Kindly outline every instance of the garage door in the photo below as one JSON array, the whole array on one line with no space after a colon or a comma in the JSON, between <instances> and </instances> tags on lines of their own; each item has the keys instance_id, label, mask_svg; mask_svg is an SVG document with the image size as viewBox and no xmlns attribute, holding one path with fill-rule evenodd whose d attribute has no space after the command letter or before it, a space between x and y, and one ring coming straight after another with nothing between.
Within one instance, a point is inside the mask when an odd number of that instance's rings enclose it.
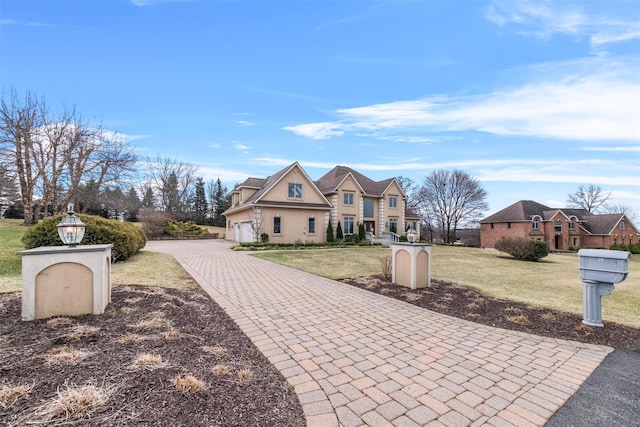
<instances>
[{"instance_id":1,"label":"garage door","mask_svg":"<svg viewBox=\"0 0 640 427\"><path fill-rule=\"evenodd\" d=\"M238 223L235 223L234 232L234 240L238 242L253 242L253 233L250 222L242 222Z\"/></svg>"}]
</instances>

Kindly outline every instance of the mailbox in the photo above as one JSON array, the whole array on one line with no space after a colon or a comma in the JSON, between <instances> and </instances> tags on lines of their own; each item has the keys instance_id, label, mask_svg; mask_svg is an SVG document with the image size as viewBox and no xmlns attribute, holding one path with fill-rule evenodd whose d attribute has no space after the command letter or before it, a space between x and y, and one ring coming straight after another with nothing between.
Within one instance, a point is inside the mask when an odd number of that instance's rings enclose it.
<instances>
[{"instance_id":1,"label":"mailbox","mask_svg":"<svg viewBox=\"0 0 640 427\"><path fill-rule=\"evenodd\" d=\"M586 281L614 284L620 283L626 279L628 272L628 260L630 256L630 252L622 251L595 249L582 249L578 251L579 263L580 279Z\"/></svg>"},{"instance_id":2,"label":"mailbox","mask_svg":"<svg viewBox=\"0 0 640 427\"><path fill-rule=\"evenodd\" d=\"M579 270L580 278L583 283L583 303L584 315L582 323L592 326L603 327L601 297L609 295L613 290L616 284L625 280L628 273L628 261L631 255L630 252L622 251L594 249L582 249L578 251L579 261Z\"/></svg>"}]
</instances>

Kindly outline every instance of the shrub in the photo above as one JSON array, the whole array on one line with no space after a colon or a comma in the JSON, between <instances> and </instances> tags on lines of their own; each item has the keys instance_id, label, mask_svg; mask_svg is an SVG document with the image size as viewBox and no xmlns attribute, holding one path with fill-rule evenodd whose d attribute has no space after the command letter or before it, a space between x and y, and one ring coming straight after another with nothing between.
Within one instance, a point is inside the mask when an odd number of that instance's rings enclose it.
<instances>
[{"instance_id":1,"label":"shrub","mask_svg":"<svg viewBox=\"0 0 640 427\"><path fill-rule=\"evenodd\" d=\"M86 245L101 244L112 244L112 262L126 260L145 246L146 240L142 231L131 223L87 215L79 214L78 216L85 225L85 232L82 244ZM57 215L43 220L25 233L22 239L26 249L30 249L43 246L58 246L63 245L58 235L57 226L64 215Z\"/></svg>"},{"instance_id":2,"label":"shrub","mask_svg":"<svg viewBox=\"0 0 640 427\"><path fill-rule=\"evenodd\" d=\"M390 255L386 255L379 258L381 264L382 272L383 277L387 280L391 280L392 276L392 256Z\"/></svg>"},{"instance_id":3,"label":"shrub","mask_svg":"<svg viewBox=\"0 0 640 427\"><path fill-rule=\"evenodd\" d=\"M326 241L329 242L334 242L335 240L334 236L333 229L331 222L329 222L328 225L326 232Z\"/></svg>"},{"instance_id":4,"label":"shrub","mask_svg":"<svg viewBox=\"0 0 640 427\"><path fill-rule=\"evenodd\" d=\"M358 223L358 234L359 240L366 240L366 236L365 227L363 223Z\"/></svg>"},{"instance_id":5,"label":"shrub","mask_svg":"<svg viewBox=\"0 0 640 427\"><path fill-rule=\"evenodd\" d=\"M360 241L359 235L355 234L345 235L343 241L346 243L359 243Z\"/></svg>"},{"instance_id":6,"label":"shrub","mask_svg":"<svg viewBox=\"0 0 640 427\"><path fill-rule=\"evenodd\" d=\"M262 243L268 243L269 241L269 235L266 233L261 233L260 238Z\"/></svg>"},{"instance_id":7,"label":"shrub","mask_svg":"<svg viewBox=\"0 0 640 427\"><path fill-rule=\"evenodd\" d=\"M640 242L637 243L629 245L629 251L633 254L640 254Z\"/></svg>"},{"instance_id":8,"label":"shrub","mask_svg":"<svg viewBox=\"0 0 640 427\"><path fill-rule=\"evenodd\" d=\"M495 243L495 249L501 252L507 253L519 260L530 261L537 261L549 254L549 248L546 242L518 237L504 237Z\"/></svg>"},{"instance_id":9,"label":"shrub","mask_svg":"<svg viewBox=\"0 0 640 427\"><path fill-rule=\"evenodd\" d=\"M338 222L336 230L336 240L338 241L342 241L344 236L343 237L343 232L340 221Z\"/></svg>"},{"instance_id":10,"label":"shrub","mask_svg":"<svg viewBox=\"0 0 640 427\"><path fill-rule=\"evenodd\" d=\"M149 208L139 210L138 219L143 225L143 230L145 235L148 238L161 237L164 233L164 223L170 219L169 213L154 210Z\"/></svg>"},{"instance_id":11,"label":"shrub","mask_svg":"<svg viewBox=\"0 0 640 427\"><path fill-rule=\"evenodd\" d=\"M399 236L399 242L408 242L408 238L404 235L400 235L402 236Z\"/></svg>"},{"instance_id":12,"label":"shrub","mask_svg":"<svg viewBox=\"0 0 640 427\"><path fill-rule=\"evenodd\" d=\"M171 236L194 236L206 234L207 230L191 221L186 222L174 220L168 220L163 224L164 234Z\"/></svg>"}]
</instances>

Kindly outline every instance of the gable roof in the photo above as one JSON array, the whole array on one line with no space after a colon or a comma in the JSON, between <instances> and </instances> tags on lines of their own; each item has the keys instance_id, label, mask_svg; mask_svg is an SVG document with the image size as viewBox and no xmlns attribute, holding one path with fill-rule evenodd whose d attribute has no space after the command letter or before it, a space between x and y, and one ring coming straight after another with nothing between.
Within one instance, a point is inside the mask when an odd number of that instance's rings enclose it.
<instances>
[{"instance_id":1,"label":"gable roof","mask_svg":"<svg viewBox=\"0 0 640 427\"><path fill-rule=\"evenodd\" d=\"M607 235L612 234L619 222L625 218L625 214L604 214L602 215L593 215L588 218L587 221L582 224L582 226L585 230L591 234L596 235Z\"/></svg>"},{"instance_id":2,"label":"gable roof","mask_svg":"<svg viewBox=\"0 0 640 427\"><path fill-rule=\"evenodd\" d=\"M331 205L324 195L320 192L301 166L297 161L268 177L263 179L259 178L248 178L242 183L237 186L233 191L238 191L242 188L257 188L258 190L253 194L241 205L232 207L225 212L231 212L246 209L247 207L261 203L262 197L266 195L270 190L292 170L297 167L311 184L321 197L323 199L323 203L286 202L269 201L265 203L272 206L310 207L317 208L329 209Z\"/></svg>"},{"instance_id":3,"label":"gable roof","mask_svg":"<svg viewBox=\"0 0 640 427\"><path fill-rule=\"evenodd\" d=\"M506 222L529 221L536 215L543 217L545 211L551 211L551 208L531 200L521 200L507 207L480 221L480 223L499 222ZM557 209L552 212L557 212Z\"/></svg>"},{"instance_id":4,"label":"gable roof","mask_svg":"<svg viewBox=\"0 0 640 427\"><path fill-rule=\"evenodd\" d=\"M346 166L336 166L315 182L322 194L328 194L336 192L344 180L351 175L363 191L365 195L372 196L381 197L396 178L392 178L377 182Z\"/></svg>"}]
</instances>

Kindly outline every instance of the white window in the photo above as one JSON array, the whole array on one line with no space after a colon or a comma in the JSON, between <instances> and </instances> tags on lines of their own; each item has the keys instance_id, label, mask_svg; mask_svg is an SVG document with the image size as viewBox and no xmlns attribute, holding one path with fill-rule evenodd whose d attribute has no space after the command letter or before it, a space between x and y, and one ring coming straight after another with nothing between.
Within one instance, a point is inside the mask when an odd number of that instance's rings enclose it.
<instances>
[{"instance_id":1,"label":"white window","mask_svg":"<svg viewBox=\"0 0 640 427\"><path fill-rule=\"evenodd\" d=\"M281 218L279 217L274 217L274 234L280 234L281 232Z\"/></svg>"},{"instance_id":2,"label":"white window","mask_svg":"<svg viewBox=\"0 0 640 427\"><path fill-rule=\"evenodd\" d=\"M289 183L288 186L288 197L291 198L302 198L302 184Z\"/></svg>"},{"instance_id":3,"label":"white window","mask_svg":"<svg viewBox=\"0 0 640 427\"><path fill-rule=\"evenodd\" d=\"M396 218L390 218L389 221L389 231L395 233L397 233L398 228L398 219Z\"/></svg>"},{"instance_id":4,"label":"white window","mask_svg":"<svg viewBox=\"0 0 640 427\"><path fill-rule=\"evenodd\" d=\"M392 208L397 208L397 206L398 198L393 196L389 197L389 207Z\"/></svg>"},{"instance_id":5,"label":"white window","mask_svg":"<svg viewBox=\"0 0 640 427\"><path fill-rule=\"evenodd\" d=\"M344 234L354 234L354 217L344 217L344 225L343 229Z\"/></svg>"},{"instance_id":6,"label":"white window","mask_svg":"<svg viewBox=\"0 0 640 427\"><path fill-rule=\"evenodd\" d=\"M532 222L532 226L533 230L539 230L539 218L535 216Z\"/></svg>"},{"instance_id":7,"label":"white window","mask_svg":"<svg viewBox=\"0 0 640 427\"><path fill-rule=\"evenodd\" d=\"M308 221L308 230L309 234L315 234L315 218L309 218Z\"/></svg>"},{"instance_id":8,"label":"white window","mask_svg":"<svg viewBox=\"0 0 640 427\"><path fill-rule=\"evenodd\" d=\"M354 205L354 193L346 192L343 195L343 204L346 205Z\"/></svg>"},{"instance_id":9,"label":"white window","mask_svg":"<svg viewBox=\"0 0 640 427\"><path fill-rule=\"evenodd\" d=\"M624 230L626 229L626 225L624 221L621 221L619 226L620 230Z\"/></svg>"}]
</instances>

